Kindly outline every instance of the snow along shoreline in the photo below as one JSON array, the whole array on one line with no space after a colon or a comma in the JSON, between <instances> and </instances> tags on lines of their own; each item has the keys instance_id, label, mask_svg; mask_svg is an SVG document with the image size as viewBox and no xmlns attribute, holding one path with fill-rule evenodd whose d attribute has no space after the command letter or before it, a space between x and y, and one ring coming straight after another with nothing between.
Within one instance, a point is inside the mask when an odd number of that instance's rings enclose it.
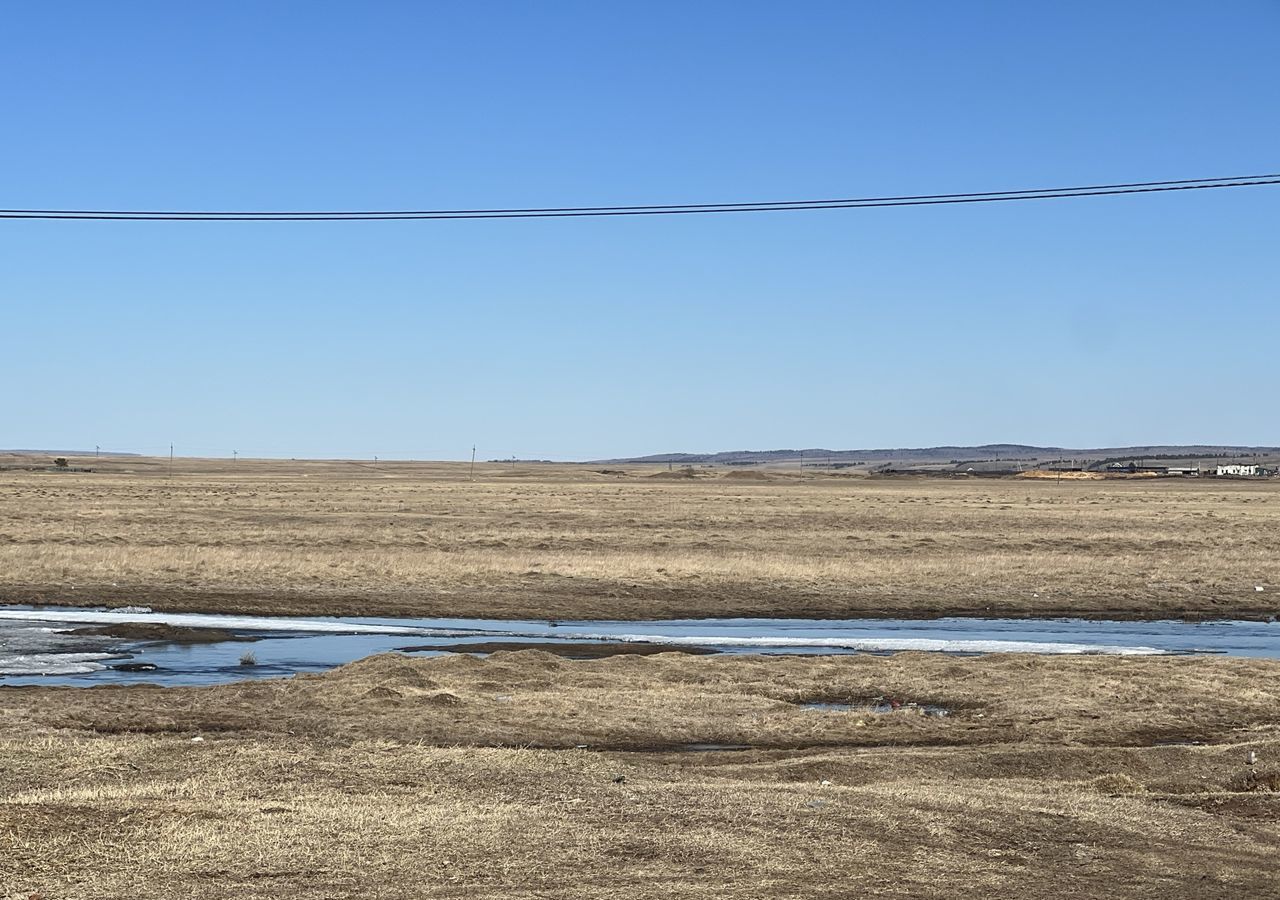
<instances>
[{"instance_id":1,"label":"snow along shoreline","mask_svg":"<svg viewBox=\"0 0 1280 900\"><path fill-rule=\"evenodd\" d=\"M432 636L439 637L492 636L613 642L642 642L667 645L770 650L834 650L872 652L922 651L927 652L1140 655L1161 655L1170 651L1147 646L1118 646L1105 644L1024 640L905 637L886 637L867 635L800 637L778 635L704 634L680 635L619 631L576 630L571 622L561 622L557 628L463 627L376 624L335 619L325 620L301 618L155 612L134 608L110 611L55 609L24 610L0 609L0 619L67 625L160 624L183 627L284 633L315 634Z\"/></svg>"}]
</instances>

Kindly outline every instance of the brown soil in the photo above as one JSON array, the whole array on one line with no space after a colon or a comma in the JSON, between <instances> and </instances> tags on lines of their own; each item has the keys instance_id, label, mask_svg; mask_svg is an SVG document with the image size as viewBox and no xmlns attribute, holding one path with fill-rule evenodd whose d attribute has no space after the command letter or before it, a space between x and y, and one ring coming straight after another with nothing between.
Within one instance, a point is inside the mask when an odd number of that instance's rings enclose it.
<instances>
[{"instance_id":1,"label":"brown soil","mask_svg":"<svg viewBox=\"0 0 1280 900\"><path fill-rule=\"evenodd\" d=\"M102 636L131 640L163 642L183 644L216 643L231 641L256 641L256 637L238 635L222 629L210 628L196 628L155 623L122 623L108 625L80 627L72 630L71 634Z\"/></svg>"},{"instance_id":2,"label":"brown soil","mask_svg":"<svg viewBox=\"0 0 1280 900\"><path fill-rule=\"evenodd\" d=\"M641 642L592 642L513 641L509 642L467 642L444 645L419 645L396 648L402 652L418 652L429 651L484 654L525 650L537 650L568 659L598 659L621 655L650 655L673 652L700 655L715 654L717 650L697 647L673 647L666 645Z\"/></svg>"}]
</instances>

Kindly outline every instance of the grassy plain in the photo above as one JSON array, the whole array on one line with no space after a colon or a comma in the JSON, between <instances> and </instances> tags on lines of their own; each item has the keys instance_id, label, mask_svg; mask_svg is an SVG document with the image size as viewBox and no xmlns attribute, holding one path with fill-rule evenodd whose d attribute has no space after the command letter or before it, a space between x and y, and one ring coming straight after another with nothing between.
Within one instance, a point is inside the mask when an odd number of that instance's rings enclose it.
<instances>
[{"instance_id":1,"label":"grassy plain","mask_svg":"<svg viewBox=\"0 0 1280 900\"><path fill-rule=\"evenodd\" d=\"M323 675L200 688L0 688L0 899L120 898L699 897L1256 897L1280 895L1280 662L1241 659L987 656L703 657L672 653L575 662L529 651L431 659L377 656ZM1276 612L1280 496L1271 482L892 480L770 473L689 475L652 468L477 466L403 463L200 461L111 459L89 474L0 470L0 600L268 613L630 618L699 615L942 615L1266 616ZM870 711L878 697L947 707L947 717ZM806 710L805 701L852 703L850 711ZM698 752L699 744L750 745L745 751Z\"/></svg>"},{"instance_id":2,"label":"grassy plain","mask_svg":"<svg viewBox=\"0 0 1280 900\"><path fill-rule=\"evenodd\" d=\"M117 458L98 462L94 474L0 471L0 601L147 605L160 609L309 614L323 613L628 618L710 615L846 616L967 614L1144 617L1270 616L1280 611L1280 485L1270 481L1164 480L879 479L720 469L691 478L662 468L479 464L472 482L467 464L178 460L171 478L165 460Z\"/></svg>"},{"instance_id":3,"label":"grassy plain","mask_svg":"<svg viewBox=\"0 0 1280 900\"><path fill-rule=\"evenodd\" d=\"M323 675L207 688L0 688L0 898L96 898L697 897L1266 897L1280 895L1280 662L1234 659L896 655L825 658L695 657L673 654L573 662L526 650L487 657L373 657ZM952 714L937 719L906 708L882 715L857 706L881 696L946 706ZM688 752L683 746L711 742L753 745L742 752ZM852 711L820 712L799 705L812 700L852 702Z\"/></svg>"}]
</instances>

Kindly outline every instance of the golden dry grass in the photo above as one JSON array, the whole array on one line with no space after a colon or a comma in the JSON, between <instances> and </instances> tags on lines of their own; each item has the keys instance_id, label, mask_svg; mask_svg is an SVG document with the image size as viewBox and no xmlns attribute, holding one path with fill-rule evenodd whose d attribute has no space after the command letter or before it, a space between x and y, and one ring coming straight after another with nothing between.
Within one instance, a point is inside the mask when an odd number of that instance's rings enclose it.
<instances>
[{"instance_id":1,"label":"golden dry grass","mask_svg":"<svg viewBox=\"0 0 1280 900\"><path fill-rule=\"evenodd\" d=\"M1274 861L1280 830L1280 663L1228 659L945 657L916 654L826 659L662 656L575 663L528 651L481 659L373 657L324 675L199 689L0 689L0 897L84 898L609 897L1265 897L1278 893ZM794 702L815 697L858 700L883 693L952 705L952 716L807 711ZM749 742L763 749L726 753L669 753L672 746L693 741Z\"/></svg>"},{"instance_id":2,"label":"golden dry grass","mask_svg":"<svg viewBox=\"0 0 1280 900\"><path fill-rule=\"evenodd\" d=\"M0 899L32 898L665 897L1259 897L1280 895L1274 864L1280 827L1280 663L1245 659L894 655L805 658L651 656L572 662L530 651L426 660L382 655L321 675L202 688L0 688ZM93 475L0 471L0 597L13 601L147 603L158 608L261 612L584 617L925 614L1270 615L1279 579L1277 489L1269 482L894 480L593 469L568 466L477 467L444 464L180 461L171 479L162 460L109 460ZM872 712L863 705L881 696L949 707L951 716ZM751 744L744 752L680 753L683 745ZM812 699L854 703L850 712L814 712L799 705Z\"/></svg>"},{"instance_id":3,"label":"golden dry grass","mask_svg":"<svg viewBox=\"0 0 1280 900\"><path fill-rule=\"evenodd\" d=\"M885 479L708 472L668 479L666 469L481 465L471 483L466 464L179 460L172 479L163 460L106 461L94 475L0 471L0 597L10 601L144 603L160 608L263 612L640 618L683 615L1072 614L1126 616L1263 616L1277 613L1280 570L1280 487L1270 481L1093 481Z\"/></svg>"}]
</instances>

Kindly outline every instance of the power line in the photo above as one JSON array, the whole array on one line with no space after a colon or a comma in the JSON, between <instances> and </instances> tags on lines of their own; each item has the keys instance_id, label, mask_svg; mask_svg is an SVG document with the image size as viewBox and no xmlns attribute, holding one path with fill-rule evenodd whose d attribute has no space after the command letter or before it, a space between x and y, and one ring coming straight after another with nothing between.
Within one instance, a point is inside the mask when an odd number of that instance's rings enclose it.
<instances>
[{"instance_id":1,"label":"power line","mask_svg":"<svg viewBox=\"0 0 1280 900\"><path fill-rule=\"evenodd\" d=\"M156 216L239 216L244 217L289 216L457 215L554 213L631 211L788 206L804 204L868 203L990 197L1029 194L1072 192L1182 185L1198 185L1219 182L1252 182L1262 179L1280 179L1280 174L1111 184L1101 185L1003 191L786 201L756 201L729 203L704 203L620 206L548 207L505 209L484 208L468 209L347 211L261 211L81 210L62 209L0 210L0 213L18 214Z\"/></svg>"},{"instance_id":2,"label":"power line","mask_svg":"<svg viewBox=\"0 0 1280 900\"><path fill-rule=\"evenodd\" d=\"M1280 184L1280 174L1260 175L1001 191L900 196L721 203L621 206L414 210L222 212L195 211L11 209L0 210L0 219L64 219L154 221L339 221L588 217L786 211L940 205L1051 199L1257 186Z\"/></svg>"}]
</instances>

